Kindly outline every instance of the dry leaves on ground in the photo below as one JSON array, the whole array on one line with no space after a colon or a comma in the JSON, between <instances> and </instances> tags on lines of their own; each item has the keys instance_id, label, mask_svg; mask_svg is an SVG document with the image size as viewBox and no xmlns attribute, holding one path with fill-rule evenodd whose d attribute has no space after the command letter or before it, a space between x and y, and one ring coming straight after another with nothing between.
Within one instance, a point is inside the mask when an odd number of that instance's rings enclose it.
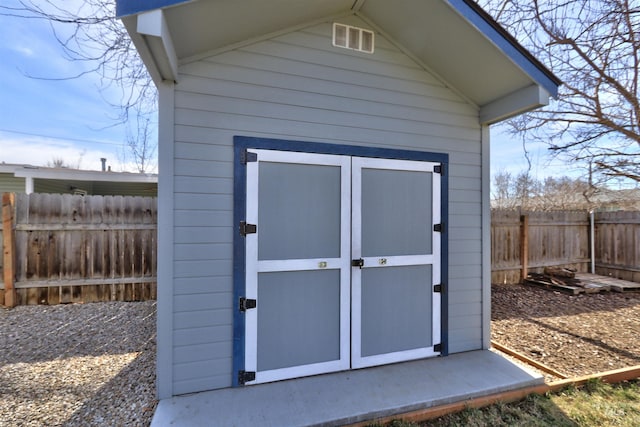
<instances>
[{"instance_id":1,"label":"dry leaves on ground","mask_svg":"<svg viewBox=\"0 0 640 427\"><path fill-rule=\"evenodd\" d=\"M640 365L640 293L623 293L609 292L597 294L582 294L575 296L549 290L523 285L494 285L492 287L492 340L521 353L570 377L585 375L626 367Z\"/></svg>"}]
</instances>

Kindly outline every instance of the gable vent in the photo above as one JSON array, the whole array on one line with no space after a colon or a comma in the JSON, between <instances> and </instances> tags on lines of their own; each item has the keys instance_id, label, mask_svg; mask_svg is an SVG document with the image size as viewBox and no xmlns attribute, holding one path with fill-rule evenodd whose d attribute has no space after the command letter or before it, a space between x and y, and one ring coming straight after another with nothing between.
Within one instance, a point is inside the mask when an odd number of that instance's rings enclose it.
<instances>
[{"instance_id":1,"label":"gable vent","mask_svg":"<svg viewBox=\"0 0 640 427\"><path fill-rule=\"evenodd\" d=\"M368 53L374 53L374 34L372 31L343 24L333 23L333 45L335 46Z\"/></svg>"}]
</instances>

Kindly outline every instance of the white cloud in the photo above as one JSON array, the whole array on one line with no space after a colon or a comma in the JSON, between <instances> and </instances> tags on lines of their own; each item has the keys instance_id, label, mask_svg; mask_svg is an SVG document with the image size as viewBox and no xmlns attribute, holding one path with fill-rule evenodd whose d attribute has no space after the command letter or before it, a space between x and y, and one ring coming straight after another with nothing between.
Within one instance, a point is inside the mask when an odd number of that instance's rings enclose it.
<instances>
[{"instance_id":1,"label":"white cloud","mask_svg":"<svg viewBox=\"0 0 640 427\"><path fill-rule=\"evenodd\" d=\"M87 170L101 170L101 158L107 158L107 165L111 166L114 171L135 171L135 165L129 164L121 164L116 147L107 150L91 148L86 145L68 141L38 137L16 137L0 132L0 163L23 164L38 166L44 166L56 159L61 159L71 166Z\"/></svg>"},{"instance_id":2,"label":"white cloud","mask_svg":"<svg viewBox=\"0 0 640 427\"><path fill-rule=\"evenodd\" d=\"M30 48L26 46L14 46L10 48L23 55L28 57L32 57L34 55L34 51Z\"/></svg>"}]
</instances>

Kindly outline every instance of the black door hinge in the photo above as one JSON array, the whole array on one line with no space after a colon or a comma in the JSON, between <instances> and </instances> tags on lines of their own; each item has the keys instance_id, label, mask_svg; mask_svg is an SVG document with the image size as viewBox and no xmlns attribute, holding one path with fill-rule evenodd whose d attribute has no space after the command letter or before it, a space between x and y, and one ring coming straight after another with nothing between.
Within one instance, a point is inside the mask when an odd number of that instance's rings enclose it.
<instances>
[{"instance_id":1,"label":"black door hinge","mask_svg":"<svg viewBox=\"0 0 640 427\"><path fill-rule=\"evenodd\" d=\"M438 293L442 293L444 288L445 287L441 284L436 284L438 285L434 285L433 290L434 292Z\"/></svg>"},{"instance_id":2,"label":"black door hinge","mask_svg":"<svg viewBox=\"0 0 640 427\"><path fill-rule=\"evenodd\" d=\"M248 299L244 297L240 297L239 302L239 309L242 313L249 309L253 309L257 307L257 303L256 299Z\"/></svg>"},{"instance_id":3,"label":"black door hinge","mask_svg":"<svg viewBox=\"0 0 640 427\"><path fill-rule=\"evenodd\" d=\"M246 383L247 382L254 381L256 376L256 372L252 371L248 371L240 370L238 373L238 384L241 385L245 385Z\"/></svg>"},{"instance_id":4,"label":"black door hinge","mask_svg":"<svg viewBox=\"0 0 640 427\"><path fill-rule=\"evenodd\" d=\"M239 225L239 231L241 236L245 236L248 234L255 234L257 231L257 226L254 224L249 224L244 221L241 221Z\"/></svg>"},{"instance_id":5,"label":"black door hinge","mask_svg":"<svg viewBox=\"0 0 640 427\"><path fill-rule=\"evenodd\" d=\"M364 259L360 258L361 259L355 259L351 261L351 266L354 267L359 267L361 270L364 265Z\"/></svg>"},{"instance_id":6,"label":"black door hinge","mask_svg":"<svg viewBox=\"0 0 640 427\"><path fill-rule=\"evenodd\" d=\"M249 162L257 162L257 153L249 152L248 150L244 150L241 154L241 160L240 158L241 163L246 165Z\"/></svg>"},{"instance_id":7,"label":"black door hinge","mask_svg":"<svg viewBox=\"0 0 640 427\"><path fill-rule=\"evenodd\" d=\"M434 173L438 173L439 174L444 175L444 165L441 164L439 165L434 166Z\"/></svg>"},{"instance_id":8,"label":"black door hinge","mask_svg":"<svg viewBox=\"0 0 640 427\"><path fill-rule=\"evenodd\" d=\"M440 223L438 224L434 224L433 230L436 232L443 232L444 230L444 223Z\"/></svg>"},{"instance_id":9,"label":"black door hinge","mask_svg":"<svg viewBox=\"0 0 640 427\"><path fill-rule=\"evenodd\" d=\"M434 352L442 352L442 344L435 344L434 347Z\"/></svg>"}]
</instances>

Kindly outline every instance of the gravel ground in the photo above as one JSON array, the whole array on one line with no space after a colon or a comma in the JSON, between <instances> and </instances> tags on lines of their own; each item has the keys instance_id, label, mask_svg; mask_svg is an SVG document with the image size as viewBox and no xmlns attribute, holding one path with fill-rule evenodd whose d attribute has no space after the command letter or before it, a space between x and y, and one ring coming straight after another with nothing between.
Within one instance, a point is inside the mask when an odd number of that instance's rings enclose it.
<instances>
[{"instance_id":1,"label":"gravel ground","mask_svg":"<svg viewBox=\"0 0 640 427\"><path fill-rule=\"evenodd\" d=\"M640 293L634 292L625 293L609 292L597 294L582 294L575 296L555 291L522 285L494 285L492 287L492 340L519 352L568 376L573 377L633 366L640 365Z\"/></svg>"},{"instance_id":2,"label":"gravel ground","mask_svg":"<svg viewBox=\"0 0 640 427\"><path fill-rule=\"evenodd\" d=\"M9 310L0 308L0 426L149 426L156 405L155 394L155 301L128 303L120 302L42 306L22 306Z\"/></svg>"},{"instance_id":3,"label":"gravel ground","mask_svg":"<svg viewBox=\"0 0 640 427\"><path fill-rule=\"evenodd\" d=\"M22 306L9 310L0 308L0 426L148 426L155 410L155 322L156 302L149 301L128 303L119 302L46 306ZM492 339L570 376L577 376L640 364L640 293L610 293L573 296L527 286L513 285L494 285L492 291Z\"/></svg>"}]
</instances>

